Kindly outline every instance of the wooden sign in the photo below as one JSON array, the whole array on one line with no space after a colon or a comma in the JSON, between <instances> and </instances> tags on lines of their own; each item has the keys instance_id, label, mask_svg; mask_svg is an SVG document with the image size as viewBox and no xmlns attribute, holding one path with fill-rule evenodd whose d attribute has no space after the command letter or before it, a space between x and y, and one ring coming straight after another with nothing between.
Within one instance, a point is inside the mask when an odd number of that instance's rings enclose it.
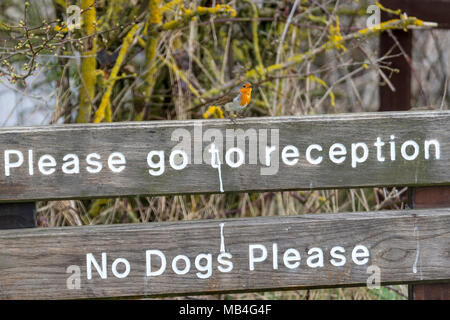
<instances>
[{"instance_id":1,"label":"wooden sign","mask_svg":"<svg viewBox=\"0 0 450 320\"><path fill-rule=\"evenodd\" d=\"M238 119L235 124L228 120L204 120L157 122L73 125L0 129L0 201L76 198L119 196L234 192L379 186L435 185L450 184L450 111L436 112L352 114L347 115Z\"/></svg>"},{"instance_id":2,"label":"wooden sign","mask_svg":"<svg viewBox=\"0 0 450 320\"><path fill-rule=\"evenodd\" d=\"M450 261L448 254L450 239L450 209L437 209L428 211L416 210L292 216L165 223L111 225L85 227L43 228L23 230L7 230L0 233L0 299L49 298L87 298L147 295L190 294L236 291L330 287L335 286L364 286L372 283L387 284L419 282L425 280L450 280Z\"/></svg>"}]
</instances>

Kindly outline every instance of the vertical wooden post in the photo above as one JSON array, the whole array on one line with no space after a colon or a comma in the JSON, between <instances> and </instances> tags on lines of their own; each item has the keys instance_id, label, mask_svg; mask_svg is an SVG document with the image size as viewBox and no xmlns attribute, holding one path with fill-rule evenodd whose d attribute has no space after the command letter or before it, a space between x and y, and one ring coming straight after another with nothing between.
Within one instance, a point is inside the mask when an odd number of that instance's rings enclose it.
<instances>
[{"instance_id":1,"label":"vertical wooden post","mask_svg":"<svg viewBox=\"0 0 450 320\"><path fill-rule=\"evenodd\" d=\"M411 109L411 71L410 64L403 54L399 56L389 59L390 67L400 70L398 73L394 73L390 79L396 90L394 93L387 85L379 86L379 96L380 102L379 111L403 111ZM450 187L424 187L422 188L412 188L409 193L409 201L412 208L419 208L446 207L450 206ZM425 284L409 285L408 291L410 300L450 299L450 283L438 283L436 284ZM403 52L412 59L412 31L406 32L400 30L396 30L391 33L396 37L398 45L402 47ZM384 32L380 36L380 57L385 56L394 45L395 47L388 55L396 55L402 52L396 44L396 42L389 34ZM388 19L387 15L382 14L382 20L385 21Z\"/></svg>"},{"instance_id":2,"label":"vertical wooden post","mask_svg":"<svg viewBox=\"0 0 450 320\"><path fill-rule=\"evenodd\" d=\"M410 204L412 208L423 209L427 208L450 207L450 187L422 187L420 188L415 188L410 191ZM450 283L436 283L434 284L421 284L409 285L408 294L410 300L450 300Z\"/></svg>"},{"instance_id":3,"label":"vertical wooden post","mask_svg":"<svg viewBox=\"0 0 450 320\"><path fill-rule=\"evenodd\" d=\"M36 226L35 217L36 210L35 203L31 202L32 203L6 203L0 204L0 229L8 229L27 228L31 228Z\"/></svg>"},{"instance_id":4,"label":"vertical wooden post","mask_svg":"<svg viewBox=\"0 0 450 320\"><path fill-rule=\"evenodd\" d=\"M380 57L381 57L389 53L389 55L399 55L388 60L386 60L390 63L389 67L401 71L398 73L393 73L389 79L396 90L392 91L388 85L384 84L379 87L379 92L380 106L379 111L404 111L410 109L411 85L411 69L409 64L391 36L387 33L382 33L380 36ZM411 57L412 49L412 32L407 32L400 30L395 30L391 32L402 48L404 53ZM394 48L391 52L391 48Z\"/></svg>"}]
</instances>

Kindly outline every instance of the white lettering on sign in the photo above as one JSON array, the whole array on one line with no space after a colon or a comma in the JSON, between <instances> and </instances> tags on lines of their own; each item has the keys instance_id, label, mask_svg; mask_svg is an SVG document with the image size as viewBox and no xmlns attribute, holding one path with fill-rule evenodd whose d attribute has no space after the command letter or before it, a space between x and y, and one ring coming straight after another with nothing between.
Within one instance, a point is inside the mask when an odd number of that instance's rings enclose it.
<instances>
[{"instance_id":1,"label":"white lettering on sign","mask_svg":"<svg viewBox=\"0 0 450 320\"><path fill-rule=\"evenodd\" d=\"M391 141L389 142L390 146L390 157L391 161L395 161L396 159L396 145L394 139L395 141L395 136L393 135L391 135L390 138Z\"/></svg>"},{"instance_id":2,"label":"white lettering on sign","mask_svg":"<svg viewBox=\"0 0 450 320\"><path fill-rule=\"evenodd\" d=\"M385 160L385 158L382 153L382 148L385 144L381 139L380 137L377 137L377 139L374 145L376 147L377 151L377 160L381 162L384 162Z\"/></svg>"},{"instance_id":3,"label":"white lettering on sign","mask_svg":"<svg viewBox=\"0 0 450 320\"><path fill-rule=\"evenodd\" d=\"M324 265L324 261L323 263L324 258L323 256L323 252L321 248L311 248L308 252L309 257L307 259L307 265L312 268L323 267Z\"/></svg>"},{"instance_id":4,"label":"white lettering on sign","mask_svg":"<svg viewBox=\"0 0 450 320\"><path fill-rule=\"evenodd\" d=\"M152 151L148 153L147 158L147 162L149 166L152 169L149 169L149 173L154 176L159 176L163 174L165 170L164 157L164 151ZM154 157L158 158L157 162L153 161Z\"/></svg>"},{"instance_id":5,"label":"white lettering on sign","mask_svg":"<svg viewBox=\"0 0 450 320\"><path fill-rule=\"evenodd\" d=\"M255 263L261 262L266 260L267 256L267 249L264 245L260 244L252 244L250 245L249 246L249 260L248 258L249 264L249 270L251 271L255 270ZM255 251L258 251L258 253L255 257Z\"/></svg>"},{"instance_id":6,"label":"white lettering on sign","mask_svg":"<svg viewBox=\"0 0 450 320\"><path fill-rule=\"evenodd\" d=\"M37 157L37 171L35 169L35 163L34 161L36 152L32 150L28 150L27 155L27 162L22 151L16 150L4 150L4 174L8 177L12 175L13 169L26 166L28 170L28 175L33 176L36 171L45 176L53 175L60 170L63 174L68 175L81 174L81 163L79 155L71 153L66 154L61 158L61 162L58 162L57 158L50 154L44 154ZM112 173L121 173L126 167L126 159L123 153L119 152L112 152L107 158L107 166ZM99 153L89 153L85 158L86 165L85 168L88 173L93 174L101 172L103 168L102 157Z\"/></svg>"},{"instance_id":7,"label":"white lettering on sign","mask_svg":"<svg viewBox=\"0 0 450 320\"><path fill-rule=\"evenodd\" d=\"M306 159L310 164L317 165L321 163L323 159L323 157L322 156L318 156L314 158L311 155L312 150L322 151L323 150L322 146L321 146L317 144L311 144L306 150Z\"/></svg>"},{"instance_id":8,"label":"white lettering on sign","mask_svg":"<svg viewBox=\"0 0 450 320\"><path fill-rule=\"evenodd\" d=\"M11 172L11 168L17 168L19 167L23 164L24 160L23 153L17 150L5 150L4 154L4 158L5 176L10 176ZM14 161L10 158L13 158L12 155L16 155L15 156L17 160L15 161Z\"/></svg>"},{"instance_id":9,"label":"white lettering on sign","mask_svg":"<svg viewBox=\"0 0 450 320\"><path fill-rule=\"evenodd\" d=\"M179 275L183 275L189 272L191 264L189 259L187 256L183 255L179 255L175 257L172 262L172 268L175 273ZM180 269L179 268L177 264L178 264L178 261L183 261L184 263L184 268Z\"/></svg>"},{"instance_id":10,"label":"white lettering on sign","mask_svg":"<svg viewBox=\"0 0 450 320\"><path fill-rule=\"evenodd\" d=\"M345 253L345 249L344 248L340 246L336 246L331 249L330 254L330 255L334 258L330 260L330 263L334 266L340 267L345 265L346 261L346 259L344 255L343 254Z\"/></svg>"},{"instance_id":11,"label":"white lettering on sign","mask_svg":"<svg viewBox=\"0 0 450 320\"><path fill-rule=\"evenodd\" d=\"M100 266L92 253L88 253L86 256L87 275L87 279L92 279L92 265L103 280L107 278L107 271L106 267L107 259L106 253L105 252L101 254L102 259L101 262L102 266L100 268Z\"/></svg>"},{"instance_id":12,"label":"white lettering on sign","mask_svg":"<svg viewBox=\"0 0 450 320\"><path fill-rule=\"evenodd\" d=\"M301 259L299 251L293 248L289 248L291 249L286 250L283 256L283 261L285 266L290 269L294 269L298 267L300 264L300 259Z\"/></svg>"},{"instance_id":13,"label":"white lettering on sign","mask_svg":"<svg viewBox=\"0 0 450 320\"><path fill-rule=\"evenodd\" d=\"M101 157L99 154L95 153L90 153L92 154L88 154L86 158L86 162L88 165L86 168L89 173L99 173L102 169L102 163L99 161L95 161L101 159Z\"/></svg>"},{"instance_id":14,"label":"white lettering on sign","mask_svg":"<svg viewBox=\"0 0 450 320\"><path fill-rule=\"evenodd\" d=\"M77 155L73 154L68 154L63 157L63 161L65 161L62 166L62 171L66 174L76 174L80 173L79 163L79 159Z\"/></svg>"},{"instance_id":15,"label":"white lettering on sign","mask_svg":"<svg viewBox=\"0 0 450 320\"><path fill-rule=\"evenodd\" d=\"M329 150L329 157L332 162L336 164L340 164L344 162L346 158L347 151L345 146L343 144L339 143L336 143L332 145Z\"/></svg>"},{"instance_id":16,"label":"white lettering on sign","mask_svg":"<svg viewBox=\"0 0 450 320\"><path fill-rule=\"evenodd\" d=\"M87 279L89 280L93 278L93 274L94 268L101 279L107 279L108 275L107 268L107 253L103 252L101 255L101 267L96 259L93 253L88 253L86 256L86 261ZM130 264L127 259L122 258L118 258L113 261L111 267L111 271L114 276L119 279L127 277L131 269ZM123 263L124 267L124 271L118 271L118 265Z\"/></svg>"},{"instance_id":17,"label":"white lettering on sign","mask_svg":"<svg viewBox=\"0 0 450 320\"><path fill-rule=\"evenodd\" d=\"M187 155L185 151L181 150L176 150L170 153L169 162L171 166L174 170L183 170L187 165L189 160ZM178 156L178 158L181 158L181 164L177 164L175 160L176 156Z\"/></svg>"},{"instance_id":18,"label":"white lettering on sign","mask_svg":"<svg viewBox=\"0 0 450 320\"><path fill-rule=\"evenodd\" d=\"M364 163L368 158L369 154L368 146L364 143L360 142L361 143L352 143L351 146L351 154L352 164L351 164L353 168L356 168L358 164Z\"/></svg>"},{"instance_id":19,"label":"white lettering on sign","mask_svg":"<svg viewBox=\"0 0 450 320\"><path fill-rule=\"evenodd\" d=\"M299 154L299 149L292 145L287 145L289 146L284 147L282 151L282 160L284 164L291 166L295 165L298 163L299 159L298 160Z\"/></svg>"},{"instance_id":20,"label":"white lettering on sign","mask_svg":"<svg viewBox=\"0 0 450 320\"><path fill-rule=\"evenodd\" d=\"M231 260L232 258L232 254L230 253L221 253L220 255L219 253L217 260L219 264L218 269L220 272L225 273L230 272L233 270L233 266L234 266Z\"/></svg>"},{"instance_id":21,"label":"white lettering on sign","mask_svg":"<svg viewBox=\"0 0 450 320\"><path fill-rule=\"evenodd\" d=\"M354 263L358 265L362 265L367 264L367 263L369 260L369 252L368 248L362 245L356 245L352 252L352 259Z\"/></svg>"},{"instance_id":22,"label":"white lettering on sign","mask_svg":"<svg viewBox=\"0 0 450 320\"><path fill-rule=\"evenodd\" d=\"M125 169L126 160L123 154L119 152L113 152L108 158L108 166L111 171L117 173L119 173Z\"/></svg>"},{"instance_id":23,"label":"white lettering on sign","mask_svg":"<svg viewBox=\"0 0 450 320\"><path fill-rule=\"evenodd\" d=\"M146 253L146 274L148 277L152 276L156 276L160 275L165 271L167 262L165 255L159 250L147 250ZM151 258L152 255L155 255L159 257L160 261L160 266L158 270L152 271L152 267Z\"/></svg>"},{"instance_id":24,"label":"white lettering on sign","mask_svg":"<svg viewBox=\"0 0 450 320\"><path fill-rule=\"evenodd\" d=\"M252 271L256 270L256 265L262 264L267 261L268 257L272 256L272 266L273 270L279 269L278 264L278 256L279 246L273 243L272 252L269 252L268 247L262 244L251 244L247 247L249 248L248 253L249 270ZM325 263L324 258L324 252L322 248L316 247L306 250L307 254L306 265L310 268L315 268L324 267ZM281 255L284 266L289 269L297 269L301 264L301 252L295 248L288 248ZM352 252L352 261L357 265L363 265L368 263L370 256L368 248L363 245L356 245ZM346 252L344 248L340 246L333 246L329 253L332 258L329 262L334 266L339 267L346 265L347 260L344 254Z\"/></svg>"},{"instance_id":25,"label":"white lettering on sign","mask_svg":"<svg viewBox=\"0 0 450 320\"><path fill-rule=\"evenodd\" d=\"M33 156L33 150L28 150L28 166L29 174L31 177L34 173Z\"/></svg>"},{"instance_id":26,"label":"white lettering on sign","mask_svg":"<svg viewBox=\"0 0 450 320\"><path fill-rule=\"evenodd\" d=\"M165 275L184 277L193 276L201 280L211 278L216 270L220 273L228 273L234 270L235 264L233 253L226 251L225 240L225 223L219 223L219 242L216 250L210 252L184 253L172 249L170 253L154 248L150 248L143 253L144 264L137 268L133 266L133 261L126 257L109 254L106 252L86 254L86 279L90 281L101 281L109 278L126 279L135 270L144 274L136 275L153 278ZM357 266L368 265L370 258L370 252L367 246L359 244L348 250L341 246L329 246L321 247L317 246L308 248L284 247L278 243L268 243L233 244L247 246L247 250L239 252L247 252L247 257L240 255L238 262L247 261L247 266L243 265L239 266L239 271L247 268L248 272L268 271L297 272L302 269L313 269L325 267L325 265L341 268L345 266L350 262ZM81 269L77 266L70 265L66 272L71 274L67 280L67 289L80 289ZM111 265L107 261L112 261Z\"/></svg>"},{"instance_id":27,"label":"white lettering on sign","mask_svg":"<svg viewBox=\"0 0 450 320\"><path fill-rule=\"evenodd\" d=\"M50 175L52 174L57 170L55 169L56 165L56 161L54 157L50 155L46 154L47 155L44 155L39 158L38 165L39 171L44 175Z\"/></svg>"},{"instance_id":28,"label":"white lettering on sign","mask_svg":"<svg viewBox=\"0 0 450 320\"><path fill-rule=\"evenodd\" d=\"M127 259L121 258L119 258L115 260L112 265L112 271L113 275L117 278L124 278L129 274L130 270L130 264ZM117 269L117 267L119 263L123 264L125 266L125 270L121 272L120 273Z\"/></svg>"},{"instance_id":29,"label":"white lettering on sign","mask_svg":"<svg viewBox=\"0 0 450 320\"><path fill-rule=\"evenodd\" d=\"M424 156L426 160L430 159L430 149L432 145L434 147L435 155L435 159L439 160L440 158L440 145L438 141L436 140L425 140L424 145L425 150L424 152Z\"/></svg>"},{"instance_id":30,"label":"white lettering on sign","mask_svg":"<svg viewBox=\"0 0 450 320\"><path fill-rule=\"evenodd\" d=\"M435 139L430 139L419 142L410 139L405 141L397 142L396 135L390 135L390 141L384 141L383 137L377 136L373 143L359 142L347 144L336 142L329 145L314 143L302 147L290 144L283 147L279 146L279 137L277 132L272 132L270 146L267 141L267 132L256 133L256 130L243 131L244 136L249 140L249 153L246 153L245 141L238 136L238 146L227 143L230 147L224 152L223 148L224 142L216 140L223 138L218 129L212 129L205 132L209 139L216 138L205 151L208 156L202 154L200 164L205 163L218 170L220 192L224 192L221 164L225 164L230 168L240 170L245 164L256 165L259 154L261 169L261 175L274 175L278 173L280 160L282 164L289 167L308 166L320 166L327 162L340 166L344 165L354 169L367 165L369 159L374 164L384 164L386 160L395 161L400 158L409 162L420 160L430 161L441 159L441 143ZM10 177L21 174L26 170L29 176L39 174L43 176L50 176L60 173L69 176L81 174L97 174L104 170L108 170L115 174L126 174L127 160L125 153L116 151L109 154L91 153L84 155L69 153L57 156L49 153L41 153L32 149L27 150L5 149L3 163L5 176ZM176 144L181 149L173 149L169 152L162 150L149 150L141 161L132 158L133 164L138 163L145 165L149 175L157 177L163 175L168 169L178 171L185 170L192 163L191 152L185 150L192 145L183 136L182 143ZM189 133L187 130L177 131L176 138ZM201 144L205 141L201 139L194 142L194 153L196 144ZM235 137L237 133L235 132L227 135Z\"/></svg>"},{"instance_id":31,"label":"white lettering on sign","mask_svg":"<svg viewBox=\"0 0 450 320\"><path fill-rule=\"evenodd\" d=\"M195 261L195 266L199 272L196 273L197 277L201 279L206 279L212 276L212 254L200 254L196 256ZM206 262L206 264L202 264L202 260Z\"/></svg>"},{"instance_id":32,"label":"white lettering on sign","mask_svg":"<svg viewBox=\"0 0 450 320\"><path fill-rule=\"evenodd\" d=\"M241 166L244 163L245 159L245 155L242 150L236 147L232 147L234 148L230 148L226 153L225 158L226 162L229 166L233 168L237 168ZM236 154L237 158L238 159L234 161L232 158L233 153L234 154Z\"/></svg>"},{"instance_id":33,"label":"white lettering on sign","mask_svg":"<svg viewBox=\"0 0 450 320\"><path fill-rule=\"evenodd\" d=\"M403 158L409 161L415 160L419 154L419 146L416 142L412 140L407 140L409 141L404 142L401 147L401 154ZM407 151L408 146L409 148L410 146L413 150L412 154L409 154Z\"/></svg>"}]
</instances>

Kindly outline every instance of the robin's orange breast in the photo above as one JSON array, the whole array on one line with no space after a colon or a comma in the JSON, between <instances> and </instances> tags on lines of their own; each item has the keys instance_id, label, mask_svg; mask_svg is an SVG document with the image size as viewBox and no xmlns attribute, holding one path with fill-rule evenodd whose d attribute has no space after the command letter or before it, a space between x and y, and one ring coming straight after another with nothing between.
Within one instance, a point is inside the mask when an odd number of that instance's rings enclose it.
<instances>
[{"instance_id":1,"label":"robin's orange breast","mask_svg":"<svg viewBox=\"0 0 450 320\"><path fill-rule=\"evenodd\" d=\"M251 99L251 93L252 89L250 88L243 88L239 90L241 94L241 99L240 104L241 106L245 106L249 104Z\"/></svg>"}]
</instances>

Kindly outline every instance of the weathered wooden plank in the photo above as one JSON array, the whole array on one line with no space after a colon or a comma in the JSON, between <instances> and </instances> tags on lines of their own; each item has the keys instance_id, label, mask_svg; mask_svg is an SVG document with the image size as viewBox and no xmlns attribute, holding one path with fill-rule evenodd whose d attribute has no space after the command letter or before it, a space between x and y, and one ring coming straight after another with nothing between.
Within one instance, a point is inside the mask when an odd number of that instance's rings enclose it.
<instances>
[{"instance_id":1,"label":"weathered wooden plank","mask_svg":"<svg viewBox=\"0 0 450 320\"><path fill-rule=\"evenodd\" d=\"M238 119L237 125L228 120L163 121L159 122L73 125L41 127L5 128L0 129L0 201L29 200L118 196L181 194L188 193L220 193L220 181L225 192L332 188L374 186L419 185L442 185L450 183L450 131L450 111L437 112L377 113L323 116ZM151 174L147 158L150 151L164 150L164 173L158 176ZM169 154L174 150L186 150L189 162L183 170L175 170L169 162ZM246 152L245 163L238 167L232 167L232 162L237 162L237 158L229 157L229 162L225 163L224 154L236 145ZM221 171L211 166L211 155L208 151L212 140L220 150L221 160ZM334 149L334 160L344 159L342 163L332 162L330 155L330 147L337 143L343 144L346 155L337 155L342 149ZM406 141L417 142L418 154L412 145L406 146L404 152L415 159L407 161L400 150ZM276 148L270 155L270 167L266 166L267 146ZM108 160L114 152L120 152L126 160L125 165L117 155ZM78 169L73 163L73 154L79 159L79 173L72 173ZM391 159L391 142L395 143L395 160ZM289 144L295 146L299 153L297 157L292 149L285 151ZM379 149L374 145L378 137L384 145ZM365 153L363 143L367 148L368 160L362 160ZM288 165L285 160L292 161L299 158L295 165ZM283 160L283 149L290 157ZM152 161L157 164L160 157L154 156ZM434 140L439 143L439 148L429 142ZM243 144L237 143L237 138L247 142ZM309 161L306 156L311 145ZM151 173L159 172L156 167Z\"/></svg>"},{"instance_id":2,"label":"weathered wooden plank","mask_svg":"<svg viewBox=\"0 0 450 320\"><path fill-rule=\"evenodd\" d=\"M16 231L10 230L0 232L0 299L26 298L69 298L206 293L234 291L305 288L366 285L368 279L378 267L380 284L404 283L437 280L450 280L450 209L419 210L334 214L325 214L201 221L60 228L54 229L42 228ZM146 250L159 250L165 255L166 267L161 275L147 276ZM191 265L186 274L175 274L173 267L173 259L180 255L186 256ZM151 272L157 272L161 266L161 259L151 254ZM263 256L263 249L251 249L251 245L263 245L267 250L267 259L258 263L257 258ZM323 267L313 256L320 253L312 248L320 248L323 253ZM106 259L106 278L102 279L97 268L103 273L102 252ZM207 258L200 254L211 255L211 273L201 267L209 265ZM77 289L73 273L79 269L79 289ZM87 262L89 252L95 259L99 267ZM343 261L335 254L341 254L347 260L340 266L332 265ZM180 259L176 265L180 271L187 265ZM125 264L118 258L125 259L129 264L129 274L125 273ZM231 258L222 256L222 263L217 259L220 253L231 254ZM233 262L233 268L227 272L228 265L224 261ZM88 264L92 270L92 278L88 279ZM364 249L356 246L365 246L368 257L365 262ZM251 255L253 251L254 269L250 267ZM362 256L354 258L353 253L355 249ZM290 261L284 261L287 250L293 248L287 255ZM299 266L295 257L298 252L300 256ZM334 250L340 246L345 252ZM274 256L274 243L278 247Z\"/></svg>"}]
</instances>

